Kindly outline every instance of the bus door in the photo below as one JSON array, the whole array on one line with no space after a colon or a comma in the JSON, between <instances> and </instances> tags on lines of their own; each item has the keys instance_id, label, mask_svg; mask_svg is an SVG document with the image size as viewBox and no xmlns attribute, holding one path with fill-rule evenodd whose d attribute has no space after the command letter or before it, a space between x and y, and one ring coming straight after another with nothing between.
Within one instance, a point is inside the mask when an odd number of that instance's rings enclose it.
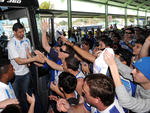
<instances>
[{"instance_id":1,"label":"bus door","mask_svg":"<svg viewBox=\"0 0 150 113\"><path fill-rule=\"evenodd\" d=\"M39 40L36 17L36 9L39 7L38 2L37 0L0 0L0 56L2 57L6 57L8 56L7 49L7 43L13 36L12 27L14 23L19 22L25 26L25 36L30 39L32 48L33 50L36 49L41 50L41 44ZM37 66L32 65L31 67L32 81L32 86L39 96L41 95L39 91L41 87L39 87L41 83L40 80L42 77L40 79L40 74L45 75L45 73L39 73L42 69L37 67ZM42 108L44 112L36 111L34 112L38 113L42 113L46 112L47 108L44 103L47 103L42 101L44 100L43 99L39 97L40 99L39 103ZM47 98L47 102L48 100L48 97L46 97L49 94L45 94L47 95L43 95ZM45 89L47 88L47 84L45 87L46 87Z\"/></svg>"}]
</instances>

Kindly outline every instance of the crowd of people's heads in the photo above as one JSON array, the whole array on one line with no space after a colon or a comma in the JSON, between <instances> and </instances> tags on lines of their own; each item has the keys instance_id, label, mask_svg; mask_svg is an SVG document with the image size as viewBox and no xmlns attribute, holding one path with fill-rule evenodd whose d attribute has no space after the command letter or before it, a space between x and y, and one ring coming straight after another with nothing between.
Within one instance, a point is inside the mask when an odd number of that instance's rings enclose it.
<instances>
[{"instance_id":1,"label":"crowd of people's heads","mask_svg":"<svg viewBox=\"0 0 150 113\"><path fill-rule=\"evenodd\" d=\"M111 28L109 28L103 31L102 32L100 28L96 29L92 28L89 31L86 27L84 30L73 30L74 37L78 37L81 39L75 38L78 40L71 46L74 50L75 48L76 53L81 59L82 60L78 61L78 59L72 57L67 57L65 60L65 64L68 69L71 69L75 71L80 70L84 72L82 73L92 73L89 75L85 75L84 84L83 82L82 91L82 95L87 103L97 108L98 108L97 104L98 98L102 102L104 106L108 106L112 104L114 101L115 95L115 86L113 81L112 78L105 75L99 74L93 74L93 69L91 72L90 67L94 62L90 60L87 59L91 59L85 56L91 55L87 54L86 53L87 52L93 55L95 59L99 57L102 52L105 48L112 48L114 52L116 58L124 65L134 70L132 71L134 82L142 84L149 81L148 62L149 58L150 57L141 59L142 61L143 62L139 61L139 56L145 40L150 33L148 29L146 28L135 27L131 26L121 29L122 30L117 29L117 25L114 26L116 27L111 26ZM140 78L142 72L146 78ZM82 50L86 51L85 54L80 54L80 51L84 53ZM73 46L77 44L80 49L79 49ZM112 73L110 74L110 70L107 70L111 77ZM84 32L83 35L78 32ZM81 64L80 61L81 61L83 62ZM89 63L89 61L91 62L93 63ZM79 50L82 49L81 51Z\"/></svg>"},{"instance_id":2,"label":"crowd of people's heads","mask_svg":"<svg viewBox=\"0 0 150 113\"><path fill-rule=\"evenodd\" d=\"M89 30L85 28L84 31L79 28L76 30L68 30L68 37L69 41L64 44L62 37L59 37L54 45L50 45L48 52L50 58L45 58L44 54L40 53L40 54L37 53L37 57L38 55L45 61L40 64L47 63L51 67L51 71L55 74L57 69L62 73L58 75L58 84L51 84L51 90L55 91L58 95L65 99L68 99L69 104L72 105L82 103L87 103L99 110L104 110L108 107L112 105L116 99L115 86L114 82L111 76L112 72L112 70L107 69L107 73L105 75L101 74L97 74L93 73L94 68L96 59L101 57L101 58L107 66L104 68L108 68L109 64L103 60L107 60L99 55L107 48L111 48L115 55L111 57L116 58L123 64L134 70L132 71L134 82L140 84L149 83L150 77L149 65L150 57L145 57L139 60L139 56L146 38L150 33L147 28L133 27L132 26L121 29L121 30L117 29L117 25L115 25L103 31L99 28L96 29L92 28ZM8 59L0 59L0 81L6 83L11 80L14 76L14 70ZM20 38L24 38L24 26L18 23L13 25L13 30L16 37ZM9 105L4 109L2 113L6 113L11 110L14 110L19 113L21 112L17 105ZM80 102L80 98L75 98L80 96L85 98ZM57 64L54 69L50 63ZM91 56L95 61L89 60ZM63 31L63 35L66 35L65 31ZM47 33L46 38L50 36ZM106 76L108 73L110 76ZM52 41L51 39L47 41ZM28 64L28 62L23 64ZM55 68L58 66L60 68ZM85 53L81 54L80 52ZM77 45L77 47L73 47ZM29 57L32 58L33 56Z\"/></svg>"}]
</instances>

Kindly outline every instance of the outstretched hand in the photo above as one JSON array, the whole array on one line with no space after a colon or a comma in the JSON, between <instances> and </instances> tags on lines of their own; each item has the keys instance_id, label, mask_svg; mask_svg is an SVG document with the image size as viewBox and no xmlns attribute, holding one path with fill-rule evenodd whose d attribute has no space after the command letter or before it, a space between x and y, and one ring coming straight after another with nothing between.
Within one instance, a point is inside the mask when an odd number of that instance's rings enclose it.
<instances>
[{"instance_id":1,"label":"outstretched hand","mask_svg":"<svg viewBox=\"0 0 150 113\"><path fill-rule=\"evenodd\" d=\"M45 61L45 55L38 50L36 50L33 52L37 55L35 57L37 62L44 63Z\"/></svg>"},{"instance_id":2,"label":"outstretched hand","mask_svg":"<svg viewBox=\"0 0 150 113\"><path fill-rule=\"evenodd\" d=\"M70 108L70 106L66 99L59 99L57 102L57 110L61 112L67 112Z\"/></svg>"},{"instance_id":3,"label":"outstretched hand","mask_svg":"<svg viewBox=\"0 0 150 113\"><path fill-rule=\"evenodd\" d=\"M66 38L64 37L66 36L61 35L61 40L66 44L70 46L74 45L72 44L74 43L72 43Z\"/></svg>"},{"instance_id":4,"label":"outstretched hand","mask_svg":"<svg viewBox=\"0 0 150 113\"><path fill-rule=\"evenodd\" d=\"M27 100L30 105L35 103L35 97L33 93L32 96L28 95L28 93L26 93L27 99Z\"/></svg>"},{"instance_id":5,"label":"outstretched hand","mask_svg":"<svg viewBox=\"0 0 150 113\"><path fill-rule=\"evenodd\" d=\"M50 27L49 24L48 20L44 19L42 21L42 25L41 25L43 33L44 32L46 32L49 28Z\"/></svg>"},{"instance_id":6,"label":"outstretched hand","mask_svg":"<svg viewBox=\"0 0 150 113\"><path fill-rule=\"evenodd\" d=\"M51 100L53 100L57 102L59 99L58 97L54 95L50 95L49 98Z\"/></svg>"},{"instance_id":7,"label":"outstretched hand","mask_svg":"<svg viewBox=\"0 0 150 113\"><path fill-rule=\"evenodd\" d=\"M50 85L50 89L56 92L58 91L56 90L59 90L57 83L53 82L51 82Z\"/></svg>"}]
</instances>

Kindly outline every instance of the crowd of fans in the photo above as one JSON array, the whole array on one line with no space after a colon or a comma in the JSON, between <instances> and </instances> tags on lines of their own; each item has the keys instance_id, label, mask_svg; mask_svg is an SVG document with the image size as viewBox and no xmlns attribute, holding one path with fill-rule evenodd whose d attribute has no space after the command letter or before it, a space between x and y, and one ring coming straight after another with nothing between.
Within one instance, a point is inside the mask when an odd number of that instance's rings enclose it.
<instances>
[{"instance_id":1,"label":"crowd of fans","mask_svg":"<svg viewBox=\"0 0 150 113\"><path fill-rule=\"evenodd\" d=\"M120 30L116 27L111 27L102 32L99 28L88 30L84 29L84 35L79 27L77 30L72 29L68 31L68 38L66 38L66 34L64 31L53 44L48 41L50 37L48 37L47 31L49 28L48 22L44 21L42 23L42 46L47 53L46 56L38 50L34 51L35 55L31 54L30 40L24 37L24 27L19 23L14 24L13 28L14 36L8 43L8 57L11 63L11 65L5 58L0 64L0 106L2 113L6 113L10 109L19 110L19 112L27 113L33 113L36 99L32 93L32 97L26 93L29 89L30 79L30 72L28 67L32 62L36 65L48 69L50 74L50 93L49 97L50 101L49 113L55 113L61 112L76 113L127 113L131 112L144 113L150 113L150 59L149 55L150 41L150 30L146 28L135 27L131 26L126 27ZM15 74L15 80L11 87L11 85L9 81L13 79L13 71ZM21 107L16 106L19 102ZM28 107L27 101L31 105Z\"/></svg>"}]
</instances>

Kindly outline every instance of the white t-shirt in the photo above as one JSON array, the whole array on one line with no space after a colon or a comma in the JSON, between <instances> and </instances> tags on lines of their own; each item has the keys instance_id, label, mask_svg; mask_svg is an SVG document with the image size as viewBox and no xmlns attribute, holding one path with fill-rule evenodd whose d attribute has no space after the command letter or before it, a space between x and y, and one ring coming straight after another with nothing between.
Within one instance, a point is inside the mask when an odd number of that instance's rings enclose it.
<instances>
[{"instance_id":1,"label":"white t-shirt","mask_svg":"<svg viewBox=\"0 0 150 113\"><path fill-rule=\"evenodd\" d=\"M104 60L103 57L103 55L106 50L110 52L110 53L114 55L114 52L112 48L105 48L102 52L96 59L93 65L93 73L97 74L95 73L101 73L105 75L107 74L108 66Z\"/></svg>"},{"instance_id":2,"label":"white t-shirt","mask_svg":"<svg viewBox=\"0 0 150 113\"><path fill-rule=\"evenodd\" d=\"M31 52L31 48L29 39L25 38L25 37L21 40L19 40L14 37L9 41L8 45L7 49L8 47L8 58L10 59L11 63L12 64L14 69L15 69L15 74L18 75L24 75L28 73L29 71L28 67L26 66L28 65L21 65L17 64L15 60L13 59L21 57L19 58L27 58L27 56L26 52L28 48L29 52Z\"/></svg>"},{"instance_id":3,"label":"white t-shirt","mask_svg":"<svg viewBox=\"0 0 150 113\"><path fill-rule=\"evenodd\" d=\"M16 98L14 91L10 82L8 85L2 82L0 82L0 102L6 99L15 98ZM0 113L2 110L3 109L0 109Z\"/></svg>"}]
</instances>

